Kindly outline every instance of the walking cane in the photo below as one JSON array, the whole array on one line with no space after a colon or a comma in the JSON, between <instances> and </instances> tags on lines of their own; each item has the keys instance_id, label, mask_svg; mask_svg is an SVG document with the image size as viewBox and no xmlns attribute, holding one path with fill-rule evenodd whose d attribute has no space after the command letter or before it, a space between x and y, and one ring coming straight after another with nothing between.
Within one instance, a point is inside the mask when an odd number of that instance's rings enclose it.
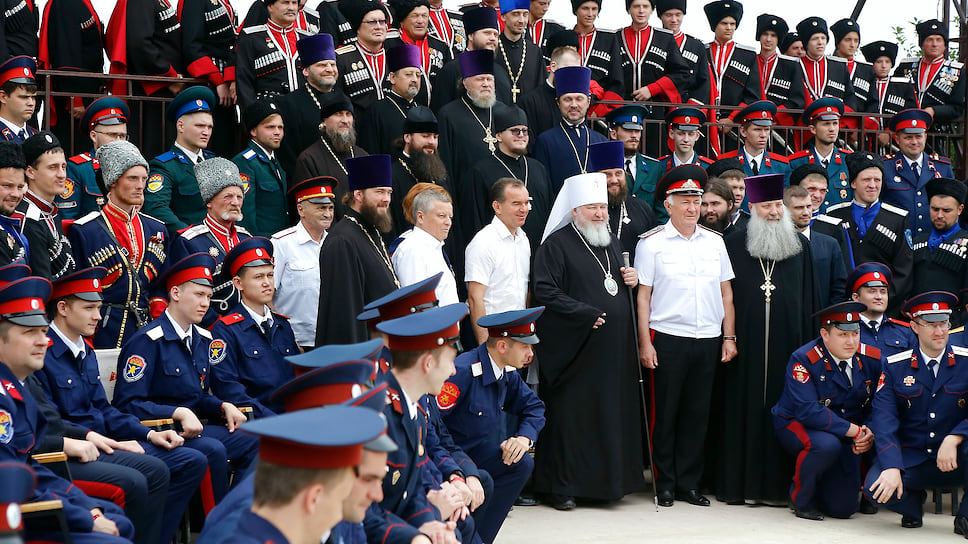
<instances>
[{"instance_id":1,"label":"walking cane","mask_svg":"<svg viewBox=\"0 0 968 544\"><path fill-rule=\"evenodd\" d=\"M656 512L659 512L659 509L655 476L655 469L649 424L649 418L646 400L644 381L639 349L637 339L633 344L635 351L635 365L638 371L638 377L640 394L645 422L648 455L653 479L653 489L654 501ZM632 295L632 290L630 287L627 291L633 318L633 322L637 323L636 307ZM630 252L622 252L625 268L631 268L630 257Z\"/></svg>"}]
</instances>

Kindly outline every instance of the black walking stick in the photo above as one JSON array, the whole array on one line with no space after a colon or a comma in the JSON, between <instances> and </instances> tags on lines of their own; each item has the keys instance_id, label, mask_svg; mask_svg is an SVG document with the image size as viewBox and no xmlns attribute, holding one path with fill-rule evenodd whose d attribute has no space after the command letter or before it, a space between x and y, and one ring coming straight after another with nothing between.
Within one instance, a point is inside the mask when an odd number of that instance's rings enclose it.
<instances>
[{"instance_id":1,"label":"black walking stick","mask_svg":"<svg viewBox=\"0 0 968 544\"><path fill-rule=\"evenodd\" d=\"M654 501L656 512L659 511L657 492L655 477L656 470L654 463L650 431L648 410L646 402L645 387L639 349L637 338L633 344L635 351L635 365L638 371L638 377L640 394L645 424L648 454L653 481L653 487ZM633 318L637 329L637 323L636 306L632 294L632 287L627 290ZM631 268L630 257L630 252L622 252L625 268Z\"/></svg>"}]
</instances>

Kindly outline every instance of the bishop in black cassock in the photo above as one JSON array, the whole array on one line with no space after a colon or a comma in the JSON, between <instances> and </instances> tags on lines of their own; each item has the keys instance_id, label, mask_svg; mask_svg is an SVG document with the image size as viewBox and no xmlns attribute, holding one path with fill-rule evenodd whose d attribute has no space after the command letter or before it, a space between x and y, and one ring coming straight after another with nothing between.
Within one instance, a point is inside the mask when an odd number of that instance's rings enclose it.
<instances>
[{"instance_id":1,"label":"bishop in black cassock","mask_svg":"<svg viewBox=\"0 0 968 544\"><path fill-rule=\"evenodd\" d=\"M630 294L619 269L622 251L616 239L605 231L607 243L604 247L593 245L572 222L572 210L587 204L606 203L605 175L593 173L573 177L567 180L555 203L543 241L534 258L532 303L547 306L537 325L537 332L543 340L536 347L540 378L539 393L546 406L547 423L537 444L534 477L535 491L555 495L552 499L555 504L567 504L569 496L602 500L618 500L626 494L644 490L637 361L634 348L636 337ZM604 270L610 270L615 282L609 285Z\"/></svg>"},{"instance_id":2,"label":"bishop in black cassock","mask_svg":"<svg viewBox=\"0 0 968 544\"><path fill-rule=\"evenodd\" d=\"M785 501L789 499L789 484L794 462L781 448L775 436L769 409L778 401L784 386L784 375L790 354L816 335L817 323L811 316L819 304L814 284L811 248L805 237L796 233L787 217L776 223L754 216L746 230L734 232L724 239L735 276L732 285L734 297L738 356L725 366L722 374L723 404L712 412L717 419L710 422L710 426L718 426L722 433L717 456L711 462L717 475L716 494L720 500L733 503L746 500L763 501ZM747 178L747 193L753 214L757 214L755 203L782 201L783 175L765 175ZM749 248L772 225L792 232L790 245L795 254L787 256L790 250L771 248L756 250L764 256L753 256Z\"/></svg>"},{"instance_id":3,"label":"bishop in black cassock","mask_svg":"<svg viewBox=\"0 0 968 544\"><path fill-rule=\"evenodd\" d=\"M345 211L344 217L329 230L320 250L320 289L315 346L355 343L369 340L366 322L356 320L364 305L387 294L400 286L381 237L381 229L371 222L372 214L385 217L386 227L390 227L389 208L375 206L373 200L380 200L374 189L391 187L390 158L386 155L368 155L347 160L348 190L362 192Z\"/></svg>"},{"instance_id":4,"label":"bishop in black cassock","mask_svg":"<svg viewBox=\"0 0 968 544\"><path fill-rule=\"evenodd\" d=\"M460 211L461 220L465 222L464 230L470 238L490 222L494 214L490 194L491 188L498 179L509 177L523 181L528 191L530 199L530 209L523 227L532 246L532 256L535 253L549 215L553 199L547 172L543 165L535 159L525 156L529 140L528 132L517 137L510 129L527 129L527 117L521 109L513 106L499 107L495 115L495 127L497 131L498 147L491 156L483 159L474 166L470 174L470 187L465 205Z\"/></svg>"}]
</instances>

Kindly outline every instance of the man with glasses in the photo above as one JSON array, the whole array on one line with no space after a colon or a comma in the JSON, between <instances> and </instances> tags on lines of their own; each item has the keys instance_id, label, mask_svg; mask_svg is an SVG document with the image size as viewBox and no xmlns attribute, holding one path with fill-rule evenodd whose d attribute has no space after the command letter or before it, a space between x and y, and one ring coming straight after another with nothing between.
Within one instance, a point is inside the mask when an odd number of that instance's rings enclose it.
<instances>
[{"instance_id":1,"label":"man with glasses","mask_svg":"<svg viewBox=\"0 0 968 544\"><path fill-rule=\"evenodd\" d=\"M390 85L386 61L386 50L384 46L388 31L388 22L390 18L387 8L377 0L348 0L340 3L340 9L357 36L357 41L343 46L336 49L336 58L339 76L336 88L350 99L358 115L362 114L368 106L384 98Z\"/></svg>"},{"instance_id":2,"label":"man with glasses","mask_svg":"<svg viewBox=\"0 0 968 544\"><path fill-rule=\"evenodd\" d=\"M81 119L79 131L88 130L93 146L91 151L72 156L67 160L67 179L63 192L55 197L55 204L61 217L65 219L74 219L82 217L93 211L99 211L105 203L104 189L99 164L95 157L97 150L108 142L127 139L127 119L130 114L127 104L122 100L113 96L106 96L96 100L89 105Z\"/></svg>"},{"instance_id":3,"label":"man with glasses","mask_svg":"<svg viewBox=\"0 0 968 544\"><path fill-rule=\"evenodd\" d=\"M949 344L949 317L959 298L948 292L935 291L922 294L909 300L902 309L911 317L911 327L918 340L917 348L888 356L877 384L870 427L874 435L877 457L870 468L864 487L864 495L902 515L901 527L921 528L926 488L961 487L968 492L967 472L968 458L963 440L968 431L968 408L963 385L968 378L968 348ZM968 494L963 494L954 523L955 534L968 535Z\"/></svg>"}]
</instances>

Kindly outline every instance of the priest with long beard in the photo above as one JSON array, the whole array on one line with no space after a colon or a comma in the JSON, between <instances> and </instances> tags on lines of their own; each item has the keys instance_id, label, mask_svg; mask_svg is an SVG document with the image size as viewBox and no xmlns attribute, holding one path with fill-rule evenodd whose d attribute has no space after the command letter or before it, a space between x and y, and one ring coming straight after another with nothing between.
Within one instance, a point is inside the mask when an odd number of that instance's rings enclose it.
<instances>
[{"instance_id":1,"label":"priest with long beard","mask_svg":"<svg viewBox=\"0 0 968 544\"><path fill-rule=\"evenodd\" d=\"M608 229L608 195L604 173L589 173L568 177L556 199L534 262L532 303L547 306L536 326L544 341L536 347L539 361L539 394L546 405L547 423L536 446L534 490L546 495L551 506L562 511L576 507L575 497L600 501L615 501L627 494L644 490L637 363L634 346L636 332L629 288L638 282L634 268L623 266L621 246Z\"/></svg>"},{"instance_id":2,"label":"priest with long beard","mask_svg":"<svg viewBox=\"0 0 968 544\"><path fill-rule=\"evenodd\" d=\"M719 500L732 504L751 502L767 504L787 504L793 461L781 448L775 437L769 409L778 401L784 385L784 373L790 354L812 337L818 326L811 316L819 305L814 285L811 250L808 240L797 232L783 205L784 174L768 174L745 178L746 190L752 214L747 229L727 235L725 242L735 275L732 285L734 294L738 356L722 372L723 404L718 412L720 416L721 442L716 460L716 494Z\"/></svg>"}]
</instances>

